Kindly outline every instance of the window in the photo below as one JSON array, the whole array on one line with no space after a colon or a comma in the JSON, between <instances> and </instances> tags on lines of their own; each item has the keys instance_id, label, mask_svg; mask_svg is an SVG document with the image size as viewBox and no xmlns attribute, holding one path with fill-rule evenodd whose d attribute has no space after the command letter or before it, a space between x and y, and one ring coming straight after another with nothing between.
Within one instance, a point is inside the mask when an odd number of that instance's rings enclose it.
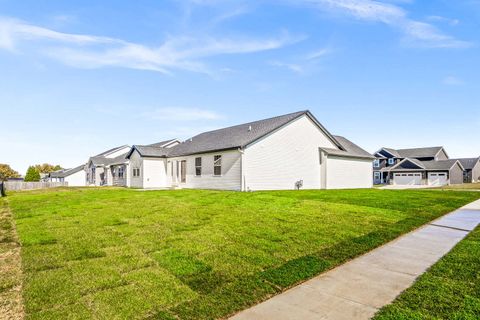
<instances>
[{"instance_id":1,"label":"window","mask_svg":"<svg viewBox=\"0 0 480 320\"><path fill-rule=\"evenodd\" d=\"M381 160L377 159L375 160L374 161L374 167L376 168L380 167L380 161Z\"/></svg>"},{"instance_id":2,"label":"window","mask_svg":"<svg viewBox=\"0 0 480 320\"><path fill-rule=\"evenodd\" d=\"M374 172L374 176L375 180L379 180L380 178L380 172Z\"/></svg>"},{"instance_id":3,"label":"window","mask_svg":"<svg viewBox=\"0 0 480 320\"><path fill-rule=\"evenodd\" d=\"M133 171L133 177L140 177L140 168L134 168Z\"/></svg>"},{"instance_id":4,"label":"window","mask_svg":"<svg viewBox=\"0 0 480 320\"><path fill-rule=\"evenodd\" d=\"M388 160L388 164L391 165L395 164L395 159L393 158L389 158Z\"/></svg>"},{"instance_id":5,"label":"window","mask_svg":"<svg viewBox=\"0 0 480 320\"><path fill-rule=\"evenodd\" d=\"M222 164L222 156L220 155L215 155L214 158L214 175L216 176L220 176L222 172L221 168Z\"/></svg>"},{"instance_id":6,"label":"window","mask_svg":"<svg viewBox=\"0 0 480 320\"><path fill-rule=\"evenodd\" d=\"M195 172L196 176L201 176L202 172L202 159L201 157L197 157L196 159L195 157Z\"/></svg>"},{"instance_id":7,"label":"window","mask_svg":"<svg viewBox=\"0 0 480 320\"><path fill-rule=\"evenodd\" d=\"M118 178L119 178L123 179L124 177L124 167L119 167L118 170Z\"/></svg>"}]
</instances>

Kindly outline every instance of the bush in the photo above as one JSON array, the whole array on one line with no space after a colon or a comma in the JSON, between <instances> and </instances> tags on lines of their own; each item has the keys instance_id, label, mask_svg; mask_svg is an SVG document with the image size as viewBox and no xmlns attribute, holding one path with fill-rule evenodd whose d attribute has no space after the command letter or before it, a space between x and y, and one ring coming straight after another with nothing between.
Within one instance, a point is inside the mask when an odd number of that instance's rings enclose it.
<instances>
[{"instance_id":1,"label":"bush","mask_svg":"<svg viewBox=\"0 0 480 320\"><path fill-rule=\"evenodd\" d=\"M27 182L36 182L40 181L40 174L38 170L33 166L30 166L27 171L25 177L24 181Z\"/></svg>"}]
</instances>

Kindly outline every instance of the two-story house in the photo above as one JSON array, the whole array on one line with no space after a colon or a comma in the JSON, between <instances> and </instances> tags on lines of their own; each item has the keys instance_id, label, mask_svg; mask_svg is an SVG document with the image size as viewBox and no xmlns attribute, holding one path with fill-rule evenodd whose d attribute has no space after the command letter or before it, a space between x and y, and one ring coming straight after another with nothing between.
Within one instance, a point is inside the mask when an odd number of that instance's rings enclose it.
<instances>
[{"instance_id":1,"label":"two-story house","mask_svg":"<svg viewBox=\"0 0 480 320\"><path fill-rule=\"evenodd\" d=\"M375 184L412 185L429 185L433 186L451 184L459 184L463 183L463 175L464 169L460 161L450 158L443 147L427 147L425 148L400 149L386 148L382 148L374 154L375 158L373 166L374 174L373 179Z\"/></svg>"}]
</instances>

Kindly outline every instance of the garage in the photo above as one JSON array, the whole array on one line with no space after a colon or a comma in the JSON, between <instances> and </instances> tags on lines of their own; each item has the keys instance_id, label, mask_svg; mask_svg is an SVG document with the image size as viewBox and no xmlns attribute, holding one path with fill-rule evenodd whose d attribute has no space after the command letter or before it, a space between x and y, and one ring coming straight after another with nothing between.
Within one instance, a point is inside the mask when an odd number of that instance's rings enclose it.
<instances>
[{"instance_id":1,"label":"garage","mask_svg":"<svg viewBox=\"0 0 480 320\"><path fill-rule=\"evenodd\" d=\"M437 172L435 173L428 173L428 185L435 186L440 186L447 185L448 183L448 176L446 172Z\"/></svg>"},{"instance_id":2,"label":"garage","mask_svg":"<svg viewBox=\"0 0 480 320\"><path fill-rule=\"evenodd\" d=\"M394 173L393 179L394 185L421 185L422 183L422 174L420 173Z\"/></svg>"}]
</instances>

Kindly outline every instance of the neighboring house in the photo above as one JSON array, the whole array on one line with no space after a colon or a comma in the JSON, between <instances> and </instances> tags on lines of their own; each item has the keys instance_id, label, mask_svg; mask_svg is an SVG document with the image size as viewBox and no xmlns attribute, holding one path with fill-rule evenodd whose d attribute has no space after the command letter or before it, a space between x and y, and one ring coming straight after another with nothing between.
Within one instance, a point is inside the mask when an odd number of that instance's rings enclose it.
<instances>
[{"instance_id":1,"label":"neighboring house","mask_svg":"<svg viewBox=\"0 0 480 320\"><path fill-rule=\"evenodd\" d=\"M86 176L86 185L91 186L130 186L130 179L128 175L129 167L126 156L131 147L126 145L111 149L95 156L94 156L89 159L85 168Z\"/></svg>"},{"instance_id":2,"label":"neighboring house","mask_svg":"<svg viewBox=\"0 0 480 320\"><path fill-rule=\"evenodd\" d=\"M134 145L131 149L127 156L130 162L131 187L138 188L168 188L167 184L165 157L172 148L180 144L180 141L173 139L149 145Z\"/></svg>"},{"instance_id":3,"label":"neighboring house","mask_svg":"<svg viewBox=\"0 0 480 320\"><path fill-rule=\"evenodd\" d=\"M425 148L402 149L382 148L374 154L376 158L373 165L374 174L373 179L375 184L412 185L433 185L459 184L463 183L463 167L460 161L453 159L451 160L443 147L429 147Z\"/></svg>"},{"instance_id":4,"label":"neighboring house","mask_svg":"<svg viewBox=\"0 0 480 320\"><path fill-rule=\"evenodd\" d=\"M170 147L140 146L133 146L127 157L130 161L131 186L141 188L192 188L234 190L271 190L305 188L310 189L366 188L372 187L372 162L374 157L345 138L331 135L308 110L203 133Z\"/></svg>"},{"instance_id":5,"label":"neighboring house","mask_svg":"<svg viewBox=\"0 0 480 320\"><path fill-rule=\"evenodd\" d=\"M480 157L476 158L466 158L458 159L464 168L465 169L464 174L464 183L475 183L480 182Z\"/></svg>"},{"instance_id":6,"label":"neighboring house","mask_svg":"<svg viewBox=\"0 0 480 320\"><path fill-rule=\"evenodd\" d=\"M55 182L67 182L69 187L80 186L86 186L86 178L85 165L81 165L71 169L64 169L49 173L48 176L48 181Z\"/></svg>"}]
</instances>

